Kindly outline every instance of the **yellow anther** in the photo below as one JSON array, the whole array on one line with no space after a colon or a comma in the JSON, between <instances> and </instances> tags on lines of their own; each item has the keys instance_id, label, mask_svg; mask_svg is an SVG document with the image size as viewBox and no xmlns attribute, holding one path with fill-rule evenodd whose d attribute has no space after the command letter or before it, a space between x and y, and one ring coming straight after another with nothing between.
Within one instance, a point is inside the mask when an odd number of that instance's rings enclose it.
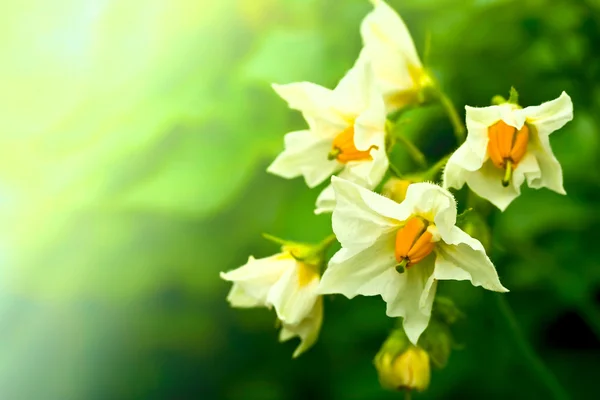
<instances>
[{"instance_id":1,"label":"yellow anther","mask_svg":"<svg viewBox=\"0 0 600 400\"><path fill-rule=\"evenodd\" d=\"M344 131L337 135L333 141L331 152L327 155L329 160L336 159L341 163L345 163L352 161L371 160L370 150L378 147L376 146L371 146L369 150L361 151L356 148L354 142L354 130L353 126L348 126Z\"/></svg>"},{"instance_id":2,"label":"yellow anther","mask_svg":"<svg viewBox=\"0 0 600 400\"><path fill-rule=\"evenodd\" d=\"M501 184L505 187L509 185L513 172L526 153L529 140L529 129L526 124L519 130L501 120L488 128L488 137L489 139L487 148L490 158L496 167L505 170L505 174Z\"/></svg>"},{"instance_id":3,"label":"yellow anther","mask_svg":"<svg viewBox=\"0 0 600 400\"><path fill-rule=\"evenodd\" d=\"M397 231L395 242L395 258L399 264L396 268L399 272L403 272L404 268L407 268L420 262L432 252L435 246L432 230L428 228L429 223L419 217L412 217L407 220L405 225Z\"/></svg>"}]
</instances>

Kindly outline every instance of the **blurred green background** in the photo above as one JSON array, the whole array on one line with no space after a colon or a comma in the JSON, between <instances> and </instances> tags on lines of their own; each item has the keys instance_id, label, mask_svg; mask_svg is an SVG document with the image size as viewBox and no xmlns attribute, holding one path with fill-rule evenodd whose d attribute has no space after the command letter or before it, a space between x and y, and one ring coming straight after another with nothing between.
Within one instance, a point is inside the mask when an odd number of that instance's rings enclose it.
<instances>
[{"instance_id":1,"label":"blurred green background","mask_svg":"<svg viewBox=\"0 0 600 400\"><path fill-rule=\"evenodd\" d=\"M0 15L0 117L0 399L394 399L402 396L380 389L372 359L392 325L379 298L327 299L321 338L315 347L297 360L290 359L297 342L278 344L272 311L230 309L224 299L230 287L217 273L241 266L250 254L261 258L278 250L260 237L262 231L295 240L317 241L330 233L330 217L312 215L319 189L308 190L300 179L288 181L266 174L265 168L282 148L284 133L306 126L299 114L289 110L270 88L270 82L312 81L332 88L354 61L361 47L358 26L371 7L367 0L171 0L7 0ZM492 254L523 332L574 399L597 398L600 352L600 249L596 228L600 219L600 0L389 0L406 21L422 54L427 33L432 34L428 65L457 105L487 106L493 94L506 95L512 84L520 91L522 105L536 105L567 91L574 101L575 119L550 139L563 168L568 198L546 190L528 190L503 214L492 214L495 234ZM487 398L547 398L549 393L526 366L499 312L493 295L463 282L443 282L439 291L452 296L469 318L456 326L455 335L462 348L454 352L446 369L434 373L430 390L416 399ZM435 104L408 115L407 131L433 160L455 148L450 124ZM395 162L406 172L415 167L400 153Z\"/></svg>"}]
</instances>

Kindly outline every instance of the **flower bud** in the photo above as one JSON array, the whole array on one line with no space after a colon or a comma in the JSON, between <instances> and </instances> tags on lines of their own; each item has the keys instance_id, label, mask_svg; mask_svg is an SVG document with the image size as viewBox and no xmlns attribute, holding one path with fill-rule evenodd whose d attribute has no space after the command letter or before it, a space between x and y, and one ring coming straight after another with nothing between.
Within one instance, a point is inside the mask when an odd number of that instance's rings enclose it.
<instances>
[{"instance_id":1,"label":"flower bud","mask_svg":"<svg viewBox=\"0 0 600 400\"><path fill-rule=\"evenodd\" d=\"M413 182L410 180L391 177L384 185L382 191L382 195L391 199L398 203L400 203L405 199L408 186Z\"/></svg>"},{"instance_id":2,"label":"flower bud","mask_svg":"<svg viewBox=\"0 0 600 400\"><path fill-rule=\"evenodd\" d=\"M428 387L430 380L430 362L428 353L420 347L411 344L402 330L395 330L385 342L375 358L374 363L378 373L380 383L384 388L394 390L412 390L423 391Z\"/></svg>"}]
</instances>

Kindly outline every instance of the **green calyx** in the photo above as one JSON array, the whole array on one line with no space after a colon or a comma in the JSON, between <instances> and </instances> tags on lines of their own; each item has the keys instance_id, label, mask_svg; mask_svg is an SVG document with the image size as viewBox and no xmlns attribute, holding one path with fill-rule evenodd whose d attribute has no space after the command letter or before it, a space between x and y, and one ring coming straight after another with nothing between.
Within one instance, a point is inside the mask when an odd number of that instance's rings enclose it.
<instances>
[{"instance_id":1,"label":"green calyx","mask_svg":"<svg viewBox=\"0 0 600 400\"><path fill-rule=\"evenodd\" d=\"M465 318L465 315L457 308L452 300L446 297L437 296L435 300L432 311L432 316L428 326L419 339L418 345L424 349L429 355L433 366L437 368L443 368L447 363L452 350L457 347L453 338L450 327L459 320Z\"/></svg>"},{"instance_id":2,"label":"green calyx","mask_svg":"<svg viewBox=\"0 0 600 400\"><path fill-rule=\"evenodd\" d=\"M516 106L517 108L521 108L519 104L519 95L517 90L513 87L511 87L509 93L509 98L507 99L500 95L496 95L492 98L491 103L492 105L496 105L509 104Z\"/></svg>"},{"instance_id":3,"label":"green calyx","mask_svg":"<svg viewBox=\"0 0 600 400\"><path fill-rule=\"evenodd\" d=\"M282 250L289 253L293 258L300 262L315 266L321 269L325 262L325 256L328 249L336 240L335 234L330 235L317 244L311 244L299 242L294 242L279 238L269 234L263 233L264 238L281 246Z\"/></svg>"}]
</instances>

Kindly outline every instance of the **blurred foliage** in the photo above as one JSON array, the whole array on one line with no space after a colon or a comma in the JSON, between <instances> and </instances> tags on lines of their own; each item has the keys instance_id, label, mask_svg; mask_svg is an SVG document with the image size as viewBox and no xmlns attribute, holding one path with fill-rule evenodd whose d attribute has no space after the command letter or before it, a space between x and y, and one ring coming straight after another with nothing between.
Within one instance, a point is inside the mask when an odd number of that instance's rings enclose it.
<instances>
[{"instance_id":1,"label":"blurred foliage","mask_svg":"<svg viewBox=\"0 0 600 400\"><path fill-rule=\"evenodd\" d=\"M0 283L0 399L318 399L399 398L380 389L371 360L393 326L379 298L334 298L326 302L325 321L318 345L297 360L290 360L295 343L277 344L273 314L263 310L230 310L224 300L229 287L217 274L243 264L249 255L266 256L278 250L259 236L265 231L294 240L317 241L330 233L330 219L312 212L319 189L308 190L300 179L288 181L267 175L265 168L282 148L282 134L305 126L299 114L288 110L269 84L308 80L331 88L352 64L361 47L358 25L371 7L366 0L227 0L220 2L181 0L100 0L8 1L1 15L0 162ZM597 363L600 358L600 252L595 231L600 219L600 55L600 2L591 0L389 0L407 22L421 53L428 31L433 39L428 64L457 105L487 106L492 96L517 87L524 105L538 104L567 91L575 104L575 120L550 138L563 167L568 198L546 190L528 190L503 213L490 216L494 231L492 256L526 336L574 398L597 398ZM414 398L545 398L544 388L525 367L499 315L493 295L459 282L444 282L439 291L453 298L468 317L456 325L456 340L465 347L453 353L445 370L434 372L430 389ZM432 106L407 113L406 130L433 160L456 147L449 124L437 106ZM415 167L399 149L393 159L406 172Z\"/></svg>"}]
</instances>

